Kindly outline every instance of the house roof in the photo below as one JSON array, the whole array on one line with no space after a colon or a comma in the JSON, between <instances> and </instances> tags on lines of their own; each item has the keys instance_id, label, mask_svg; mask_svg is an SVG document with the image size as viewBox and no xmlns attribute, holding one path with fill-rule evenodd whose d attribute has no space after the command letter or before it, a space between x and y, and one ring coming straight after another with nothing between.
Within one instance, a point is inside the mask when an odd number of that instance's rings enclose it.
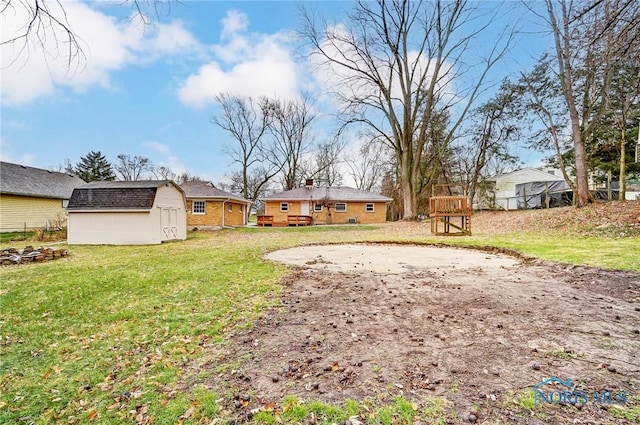
<instances>
[{"instance_id":1,"label":"house roof","mask_svg":"<svg viewBox=\"0 0 640 425\"><path fill-rule=\"evenodd\" d=\"M535 168L531 167L525 167L523 169L499 175L493 176L487 179L487 181L495 181L507 179L510 179L519 175L538 176L533 179L535 180L527 179L530 181L545 181L564 180L563 176L559 175L552 174L552 173Z\"/></svg>"},{"instance_id":2,"label":"house roof","mask_svg":"<svg viewBox=\"0 0 640 425\"><path fill-rule=\"evenodd\" d=\"M250 204L252 202L240 196L216 188L211 182L199 181L189 181L180 185L184 191L187 199L219 199L224 200L229 199L246 204Z\"/></svg>"},{"instance_id":3,"label":"house roof","mask_svg":"<svg viewBox=\"0 0 640 425\"><path fill-rule=\"evenodd\" d=\"M287 191L270 195L264 198L264 201L285 201L308 200L320 200L325 199L333 201L346 201L377 202L389 202L393 199L381 195L345 186L330 186L328 187L302 187Z\"/></svg>"},{"instance_id":4,"label":"house roof","mask_svg":"<svg viewBox=\"0 0 640 425\"><path fill-rule=\"evenodd\" d=\"M5 162L0 162L0 192L3 194L34 197L58 199L70 199L73 189L86 183L77 176L72 174L57 172Z\"/></svg>"},{"instance_id":5,"label":"house roof","mask_svg":"<svg viewBox=\"0 0 640 425\"><path fill-rule=\"evenodd\" d=\"M158 188L164 185L172 185L182 192L182 189L171 180L155 180L151 181L99 181L91 182L75 189L69 201L68 210L150 210L153 206Z\"/></svg>"}]
</instances>

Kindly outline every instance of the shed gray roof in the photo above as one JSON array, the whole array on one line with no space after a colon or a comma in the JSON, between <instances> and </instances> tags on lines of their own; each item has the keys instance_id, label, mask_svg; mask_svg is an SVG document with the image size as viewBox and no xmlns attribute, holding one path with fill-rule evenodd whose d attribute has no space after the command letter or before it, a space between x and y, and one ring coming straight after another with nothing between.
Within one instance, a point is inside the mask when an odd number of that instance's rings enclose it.
<instances>
[{"instance_id":1,"label":"shed gray roof","mask_svg":"<svg viewBox=\"0 0 640 425\"><path fill-rule=\"evenodd\" d=\"M393 199L381 195L345 186L332 186L328 187L314 187L310 188L302 187L279 193L273 194L265 198L264 201L284 201L307 200L316 200L327 199L332 201L355 202L353 201L368 202L389 202Z\"/></svg>"},{"instance_id":2,"label":"shed gray roof","mask_svg":"<svg viewBox=\"0 0 640 425\"><path fill-rule=\"evenodd\" d=\"M180 185L183 190L184 190L186 198L191 199L197 198L198 199L220 199L224 200L229 198L235 201L241 202L249 205L252 202L240 196L216 188L211 182L199 181L189 181Z\"/></svg>"},{"instance_id":3,"label":"shed gray roof","mask_svg":"<svg viewBox=\"0 0 640 425\"><path fill-rule=\"evenodd\" d=\"M153 206L158 188L167 184L171 184L181 191L183 190L173 182L169 180L155 180L153 181L97 181L89 183L75 189L69 201L67 210L150 210Z\"/></svg>"},{"instance_id":4,"label":"shed gray roof","mask_svg":"<svg viewBox=\"0 0 640 425\"><path fill-rule=\"evenodd\" d=\"M86 183L76 175L57 172L5 162L0 162L0 191L2 194L45 198L62 199L68 199L72 196L73 189Z\"/></svg>"}]
</instances>

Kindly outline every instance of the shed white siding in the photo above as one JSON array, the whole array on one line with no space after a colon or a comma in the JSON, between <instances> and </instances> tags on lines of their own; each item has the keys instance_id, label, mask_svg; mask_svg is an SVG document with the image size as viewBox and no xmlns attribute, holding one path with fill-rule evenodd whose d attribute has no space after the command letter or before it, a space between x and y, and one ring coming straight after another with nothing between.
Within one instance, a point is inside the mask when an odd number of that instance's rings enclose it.
<instances>
[{"instance_id":1,"label":"shed white siding","mask_svg":"<svg viewBox=\"0 0 640 425\"><path fill-rule=\"evenodd\" d=\"M68 243L73 245L80 244L132 245L143 244L161 244L159 225L153 227L153 220L151 212L147 211L139 212L108 212L97 211L93 212L69 212Z\"/></svg>"},{"instance_id":2,"label":"shed white siding","mask_svg":"<svg viewBox=\"0 0 640 425\"><path fill-rule=\"evenodd\" d=\"M105 209L74 211L69 209L68 228L68 244L140 245L151 244L158 244L166 241L186 239L186 204L183 192L172 184L158 186L152 208L148 210L111 210Z\"/></svg>"}]
</instances>

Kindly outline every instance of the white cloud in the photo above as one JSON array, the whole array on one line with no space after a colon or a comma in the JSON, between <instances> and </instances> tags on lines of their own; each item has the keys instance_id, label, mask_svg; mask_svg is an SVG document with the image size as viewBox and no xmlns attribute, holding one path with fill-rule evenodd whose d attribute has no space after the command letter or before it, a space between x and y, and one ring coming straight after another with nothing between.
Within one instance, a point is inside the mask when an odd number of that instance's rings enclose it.
<instances>
[{"instance_id":1,"label":"white cloud","mask_svg":"<svg viewBox=\"0 0 640 425\"><path fill-rule=\"evenodd\" d=\"M178 175L186 172L187 168L178 157L172 154L170 147L168 145L155 141L143 142L143 146L160 155L160 159L153 160L155 166L162 166L166 167Z\"/></svg>"},{"instance_id":2,"label":"white cloud","mask_svg":"<svg viewBox=\"0 0 640 425\"><path fill-rule=\"evenodd\" d=\"M65 42L66 36L58 27L44 26L45 34L34 34L28 39L21 39L12 44L4 44L1 48L2 63L1 78L2 104L8 106L26 104L41 97L53 95L64 86L79 92L94 86L107 87L111 86L110 74L135 62L153 60L165 55L184 54L197 51L200 47L191 34L178 22L157 25L146 31L140 20L122 20L93 9L89 3L74 1L50 2L51 12L58 17L65 16L87 59L79 62L72 60L70 69ZM28 19L27 11L20 2L10 12L3 12L2 40L7 40L20 33Z\"/></svg>"},{"instance_id":3,"label":"white cloud","mask_svg":"<svg viewBox=\"0 0 640 425\"><path fill-rule=\"evenodd\" d=\"M249 25L249 21L248 17L244 14L238 11L234 10L229 10L226 16L222 20L223 28L222 26L221 37L224 39L235 36L239 32L245 32Z\"/></svg>"},{"instance_id":4,"label":"white cloud","mask_svg":"<svg viewBox=\"0 0 640 425\"><path fill-rule=\"evenodd\" d=\"M158 24L154 26L151 34L151 40L146 45L151 55L157 57L168 55L183 55L191 52L196 53L202 52L203 48L190 32L186 30L180 21L175 21L169 24Z\"/></svg>"},{"instance_id":5,"label":"white cloud","mask_svg":"<svg viewBox=\"0 0 640 425\"><path fill-rule=\"evenodd\" d=\"M222 21L221 44L213 45L211 49L217 60L202 65L196 73L189 76L180 87L178 95L181 102L194 107L202 107L211 102L216 94L227 93L234 95L257 97L264 95L292 98L298 94L299 75L298 66L293 58L291 46L294 36L285 32L273 34L246 33L249 23L247 16L231 9Z\"/></svg>"},{"instance_id":6,"label":"white cloud","mask_svg":"<svg viewBox=\"0 0 640 425\"><path fill-rule=\"evenodd\" d=\"M10 149L10 146L6 139L0 137L0 161L5 162L23 165L33 165L35 160L35 154L24 154L16 157L9 153Z\"/></svg>"}]
</instances>

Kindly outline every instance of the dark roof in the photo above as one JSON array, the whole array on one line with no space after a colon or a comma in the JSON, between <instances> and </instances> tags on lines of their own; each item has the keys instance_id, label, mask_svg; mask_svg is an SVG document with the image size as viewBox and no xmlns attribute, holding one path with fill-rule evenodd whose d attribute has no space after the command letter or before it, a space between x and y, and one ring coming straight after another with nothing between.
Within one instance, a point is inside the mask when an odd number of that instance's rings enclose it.
<instances>
[{"instance_id":1,"label":"dark roof","mask_svg":"<svg viewBox=\"0 0 640 425\"><path fill-rule=\"evenodd\" d=\"M34 197L60 199L69 199L74 189L86 183L76 175L57 172L5 162L0 162L0 192L4 194Z\"/></svg>"},{"instance_id":2,"label":"dark roof","mask_svg":"<svg viewBox=\"0 0 640 425\"><path fill-rule=\"evenodd\" d=\"M313 188L302 187L287 191L270 195L263 200L268 201L272 201L276 200L280 201L299 200L316 200L327 199L333 201L338 201L385 202L389 202L393 199L381 195L345 186L331 186L329 187L311 187Z\"/></svg>"},{"instance_id":3,"label":"dark roof","mask_svg":"<svg viewBox=\"0 0 640 425\"><path fill-rule=\"evenodd\" d=\"M189 181L180 185L183 190L184 190L186 198L191 199L195 198L204 199L227 199L229 198L233 200L248 204L252 202L240 196L219 189L214 186L213 183L204 181Z\"/></svg>"},{"instance_id":4,"label":"dark roof","mask_svg":"<svg viewBox=\"0 0 640 425\"><path fill-rule=\"evenodd\" d=\"M157 189L163 185L170 184L181 190L176 184L169 180L152 181L97 181L89 183L75 189L69 201L68 210L94 210L98 209L103 210L150 210L153 206L156 195Z\"/></svg>"}]
</instances>

